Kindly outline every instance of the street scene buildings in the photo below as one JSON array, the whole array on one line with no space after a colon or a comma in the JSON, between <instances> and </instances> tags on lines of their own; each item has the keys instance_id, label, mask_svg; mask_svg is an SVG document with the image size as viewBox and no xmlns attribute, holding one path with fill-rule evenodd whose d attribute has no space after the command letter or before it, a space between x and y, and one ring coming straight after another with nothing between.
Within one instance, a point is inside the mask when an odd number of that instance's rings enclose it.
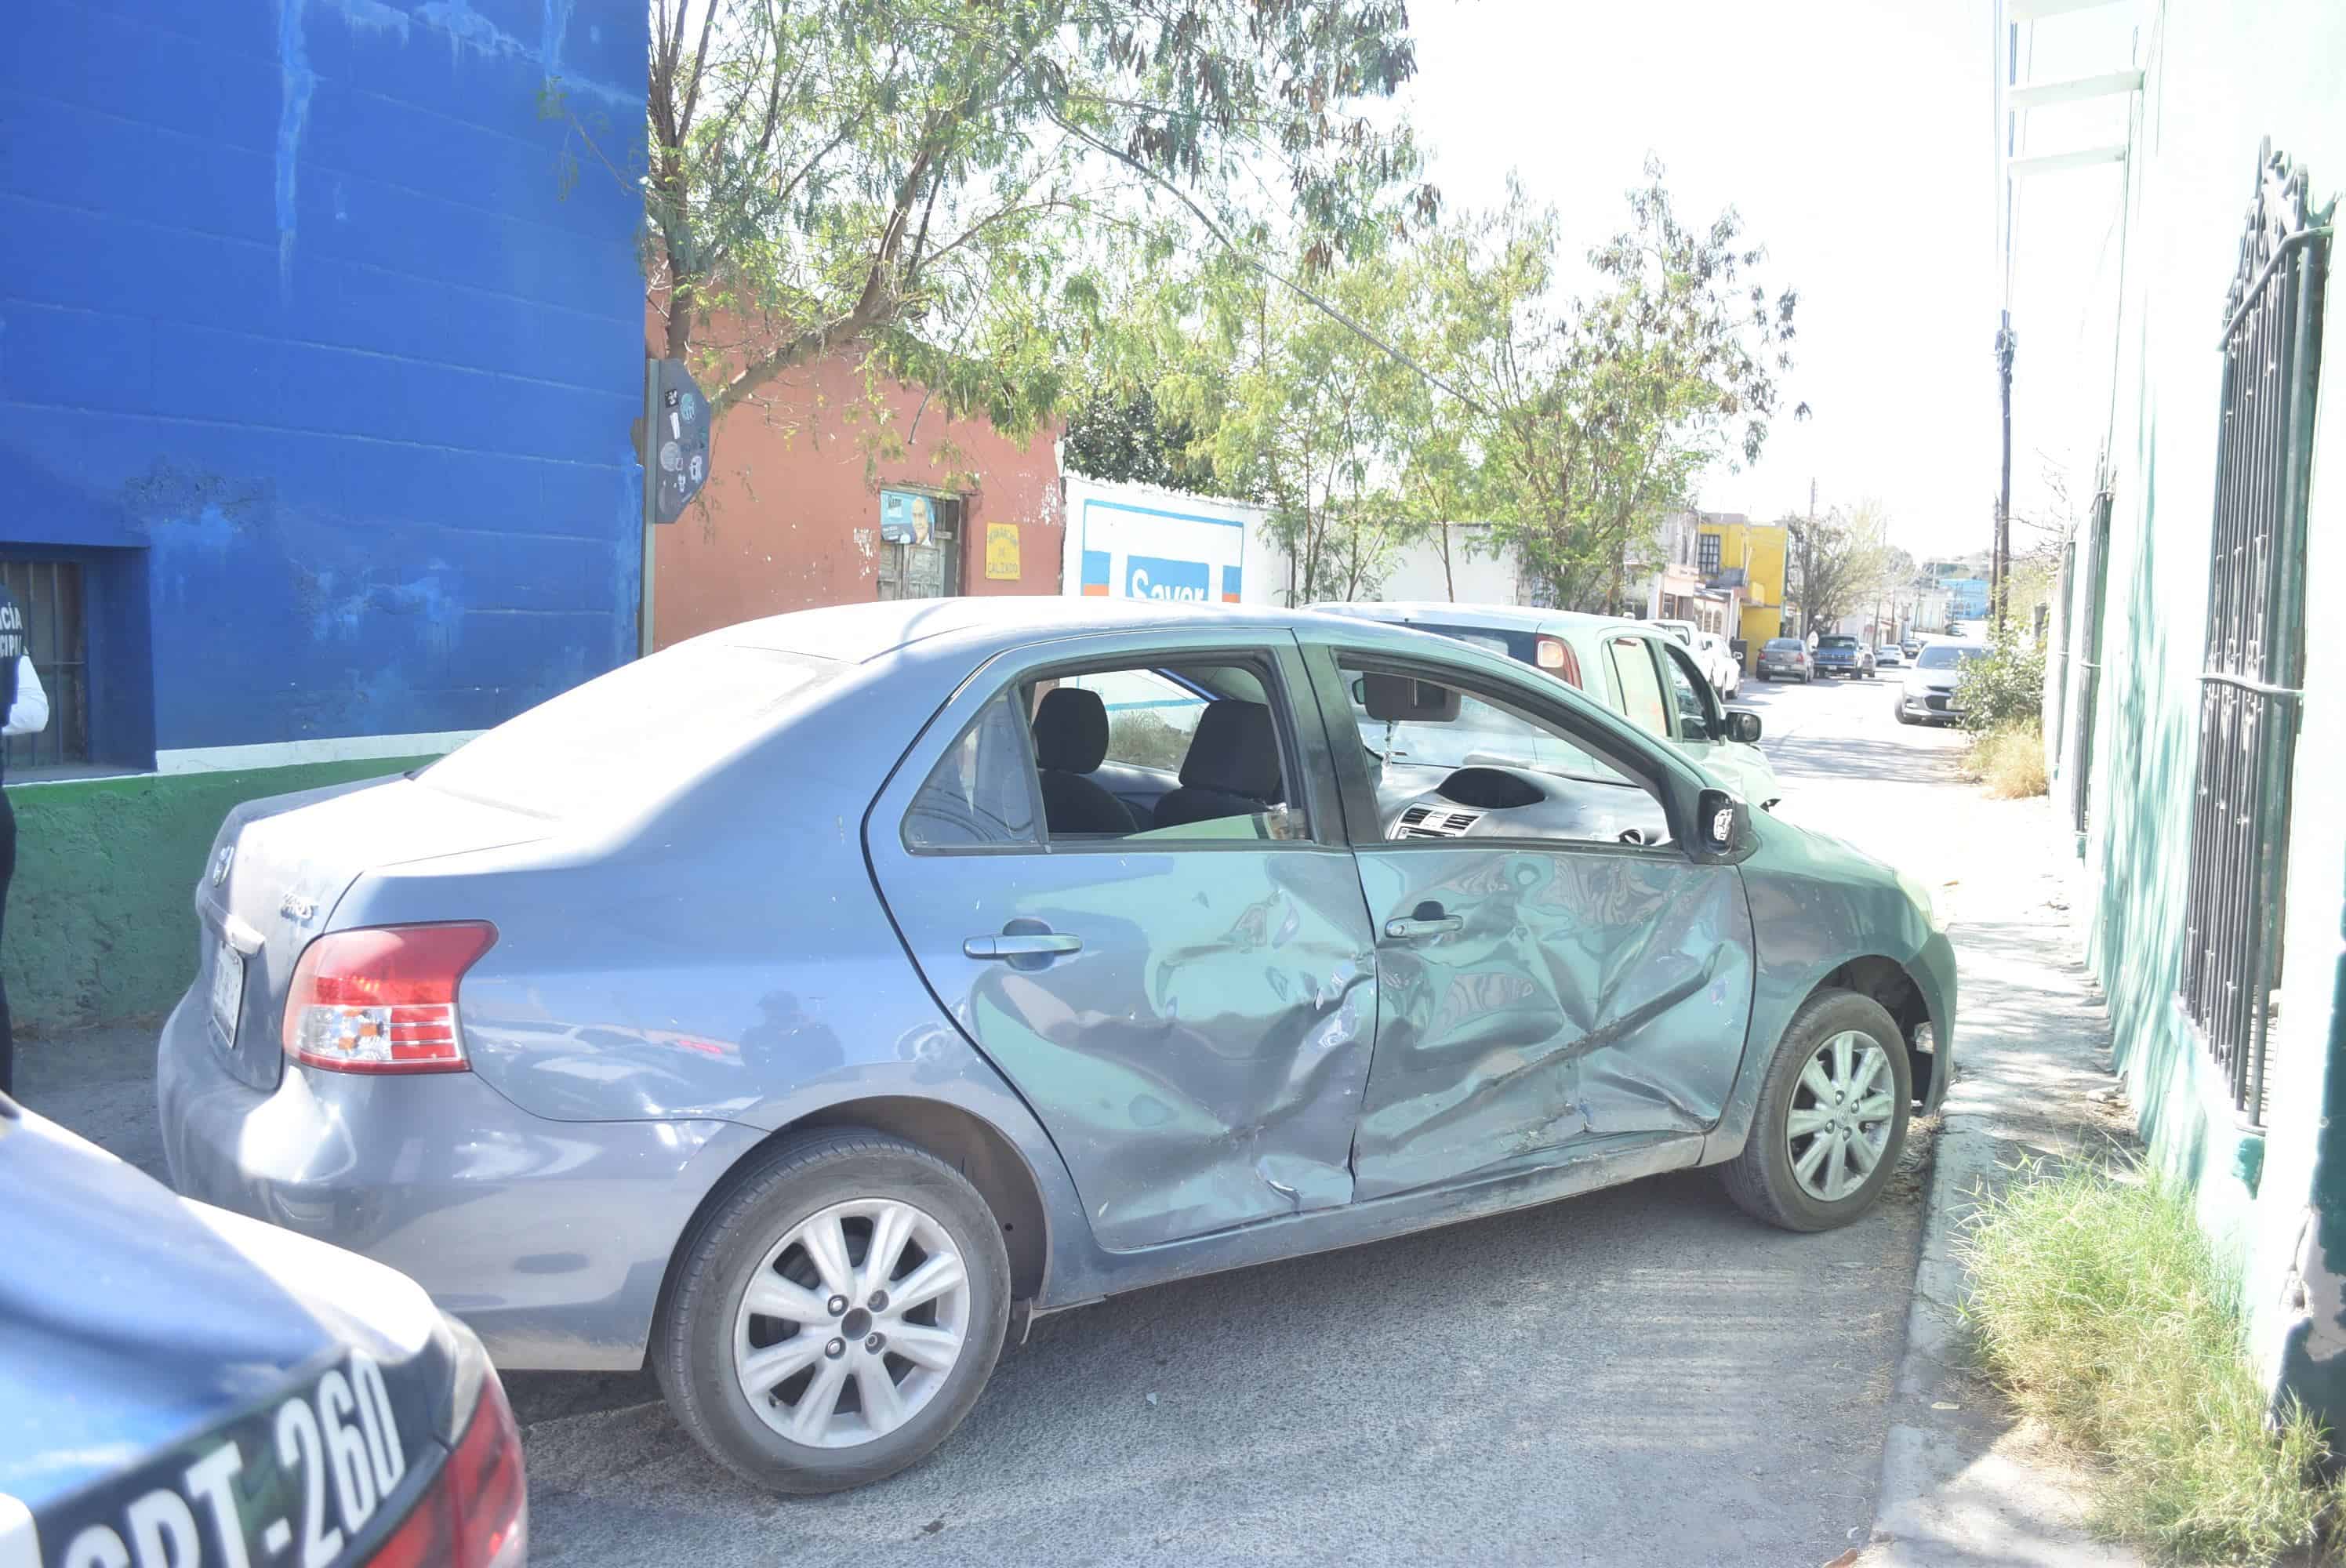
<instances>
[{"instance_id":1,"label":"street scene buildings","mask_svg":"<svg viewBox=\"0 0 2346 1568\"><path fill-rule=\"evenodd\" d=\"M868 1550L926 1562L1913 1563L2346 1561L2346 827L2337 799L2346 655L2321 610L2346 581L2346 351L2331 276L2346 161L2346 13L2327 0L1969 0L1944 12L1698 5L1674 21L1524 4L829 0L78 0L12 16L0 104L0 1564L796 1563ZM1851 213L1893 189L1935 216L1901 262Z\"/></svg>"}]
</instances>

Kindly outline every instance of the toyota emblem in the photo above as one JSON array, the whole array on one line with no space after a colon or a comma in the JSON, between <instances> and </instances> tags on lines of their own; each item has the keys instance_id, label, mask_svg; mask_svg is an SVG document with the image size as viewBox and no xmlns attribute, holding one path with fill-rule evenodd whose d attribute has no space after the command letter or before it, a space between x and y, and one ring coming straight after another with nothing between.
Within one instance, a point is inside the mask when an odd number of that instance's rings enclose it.
<instances>
[{"instance_id":1,"label":"toyota emblem","mask_svg":"<svg viewBox=\"0 0 2346 1568\"><path fill-rule=\"evenodd\" d=\"M215 887L222 885L228 877L234 853L234 846L223 846L218 852L213 861L210 872L210 884Z\"/></svg>"}]
</instances>

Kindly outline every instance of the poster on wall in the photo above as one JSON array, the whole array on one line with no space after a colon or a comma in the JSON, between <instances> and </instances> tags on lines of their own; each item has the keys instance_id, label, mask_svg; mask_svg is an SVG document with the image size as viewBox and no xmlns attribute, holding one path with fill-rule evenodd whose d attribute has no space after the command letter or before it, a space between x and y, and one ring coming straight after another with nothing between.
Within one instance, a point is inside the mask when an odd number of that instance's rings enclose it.
<instances>
[{"instance_id":1,"label":"poster on wall","mask_svg":"<svg viewBox=\"0 0 2346 1568\"><path fill-rule=\"evenodd\" d=\"M1221 603L1264 602L1247 578L1250 537L1260 524L1263 510L1248 504L1144 486L1102 483L1070 474L1066 481L1066 524L1062 592L1086 596L1128 597L1168 603Z\"/></svg>"},{"instance_id":2,"label":"poster on wall","mask_svg":"<svg viewBox=\"0 0 2346 1568\"><path fill-rule=\"evenodd\" d=\"M985 575L988 580L1015 581L1021 577L1021 549L1018 525L1014 523L988 523L985 535Z\"/></svg>"},{"instance_id":3,"label":"poster on wall","mask_svg":"<svg viewBox=\"0 0 2346 1568\"><path fill-rule=\"evenodd\" d=\"M882 490L881 494L882 508L882 537L883 542L893 544L928 545L932 538L933 508L929 496L903 491Z\"/></svg>"}]
</instances>

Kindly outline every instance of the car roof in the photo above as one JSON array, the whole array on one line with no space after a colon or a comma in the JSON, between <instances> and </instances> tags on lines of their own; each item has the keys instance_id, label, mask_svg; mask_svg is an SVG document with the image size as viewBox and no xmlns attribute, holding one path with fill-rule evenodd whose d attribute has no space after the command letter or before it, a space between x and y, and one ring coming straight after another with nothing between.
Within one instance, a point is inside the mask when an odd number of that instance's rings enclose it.
<instances>
[{"instance_id":1,"label":"car roof","mask_svg":"<svg viewBox=\"0 0 2346 1568\"><path fill-rule=\"evenodd\" d=\"M1512 606L1446 601L1393 601L1386 602L1320 603L1310 606L1311 612L1401 625L1411 625L1432 621L1446 624L1535 632L1562 632L1619 628L1646 632L1664 623L1634 621L1619 616Z\"/></svg>"},{"instance_id":2,"label":"car roof","mask_svg":"<svg viewBox=\"0 0 2346 1568\"><path fill-rule=\"evenodd\" d=\"M1315 624L1357 636L1370 631L1361 617L1331 616L1312 608L1147 601L1124 598L1026 595L893 601L821 607L749 621L703 635L711 641L743 647L810 655L852 663L867 663L917 644L950 638L1001 648L1041 639L1085 633L1226 627L1255 633L1303 628ZM1389 632L1381 627L1369 635L1413 639L1423 634L1398 627Z\"/></svg>"}]
</instances>

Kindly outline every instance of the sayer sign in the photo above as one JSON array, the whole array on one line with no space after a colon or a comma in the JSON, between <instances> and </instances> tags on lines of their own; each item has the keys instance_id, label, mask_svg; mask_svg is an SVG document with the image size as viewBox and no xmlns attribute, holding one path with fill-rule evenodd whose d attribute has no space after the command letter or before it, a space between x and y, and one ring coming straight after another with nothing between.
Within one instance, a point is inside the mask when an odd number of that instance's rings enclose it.
<instances>
[{"instance_id":1,"label":"sayer sign","mask_svg":"<svg viewBox=\"0 0 2346 1568\"><path fill-rule=\"evenodd\" d=\"M1251 530L1260 524L1262 509L1250 504L1131 484L1112 484L1069 473L1062 483L1066 521L1061 567L1062 592L1086 596L1134 598L1166 604L1235 604L1244 602L1247 543Z\"/></svg>"},{"instance_id":2,"label":"sayer sign","mask_svg":"<svg viewBox=\"0 0 2346 1568\"><path fill-rule=\"evenodd\" d=\"M1164 601L1204 603L1208 601L1209 569L1205 563L1135 555L1127 557L1127 597Z\"/></svg>"}]
</instances>

